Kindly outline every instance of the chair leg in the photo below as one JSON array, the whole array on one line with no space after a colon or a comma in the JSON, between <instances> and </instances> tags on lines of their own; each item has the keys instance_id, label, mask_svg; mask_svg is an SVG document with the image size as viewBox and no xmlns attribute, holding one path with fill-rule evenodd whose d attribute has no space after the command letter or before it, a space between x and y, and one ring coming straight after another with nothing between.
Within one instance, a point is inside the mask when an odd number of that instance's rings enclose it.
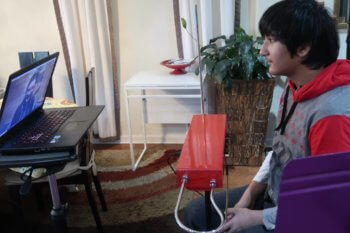
<instances>
[{"instance_id":1,"label":"chair leg","mask_svg":"<svg viewBox=\"0 0 350 233\"><path fill-rule=\"evenodd\" d=\"M18 220L17 224L17 228L18 226L20 231L21 232L25 233L28 228L28 225L25 219L21 203L21 198L19 192L20 186L15 185L12 185L8 186L8 192L11 202L11 204L15 211L16 219Z\"/></svg>"},{"instance_id":2,"label":"chair leg","mask_svg":"<svg viewBox=\"0 0 350 233\"><path fill-rule=\"evenodd\" d=\"M92 178L98 195L101 206L103 211L107 211L107 207L103 192L102 191L101 185L99 179L97 175L92 175Z\"/></svg>"},{"instance_id":3,"label":"chair leg","mask_svg":"<svg viewBox=\"0 0 350 233\"><path fill-rule=\"evenodd\" d=\"M44 209L44 205L43 190L41 186L40 185L36 188L35 193L38 209L39 211L43 211Z\"/></svg>"},{"instance_id":4,"label":"chair leg","mask_svg":"<svg viewBox=\"0 0 350 233\"><path fill-rule=\"evenodd\" d=\"M102 227L101 219L100 218L96 204L93 196L91 184L91 180L90 176L87 171L81 171L83 172L85 177L84 179L84 183L85 189L89 203L90 206L96 223L97 228L99 233L103 233L104 231Z\"/></svg>"}]
</instances>

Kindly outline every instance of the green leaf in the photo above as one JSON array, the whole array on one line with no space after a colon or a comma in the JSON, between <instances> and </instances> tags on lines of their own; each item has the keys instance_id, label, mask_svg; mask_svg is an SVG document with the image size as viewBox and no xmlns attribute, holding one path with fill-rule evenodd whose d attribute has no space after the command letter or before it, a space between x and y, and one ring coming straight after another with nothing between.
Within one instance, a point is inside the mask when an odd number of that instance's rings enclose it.
<instances>
[{"instance_id":1,"label":"green leaf","mask_svg":"<svg viewBox=\"0 0 350 233\"><path fill-rule=\"evenodd\" d=\"M263 66L268 67L269 66L265 58L264 57L259 55L260 56L257 56L258 63L259 61Z\"/></svg>"},{"instance_id":2,"label":"green leaf","mask_svg":"<svg viewBox=\"0 0 350 233\"><path fill-rule=\"evenodd\" d=\"M221 84L223 81L223 74L219 73L215 75L214 76L215 80L219 83Z\"/></svg>"},{"instance_id":3,"label":"green leaf","mask_svg":"<svg viewBox=\"0 0 350 233\"><path fill-rule=\"evenodd\" d=\"M230 47L227 49L227 53L226 53L228 58L236 58L238 55L237 51L238 52L234 47Z\"/></svg>"},{"instance_id":4,"label":"green leaf","mask_svg":"<svg viewBox=\"0 0 350 233\"><path fill-rule=\"evenodd\" d=\"M211 39L209 44L201 48L201 67L205 68L207 73L210 77L215 78L217 82L221 83L228 88L232 86L235 79L244 80L258 79L263 80L270 78L267 72L268 66L264 58L259 55L259 44L263 42L261 38L254 39L253 36L247 35L243 29L239 28L235 33L227 38L225 35L219 36ZM224 40L225 44L215 43L219 40Z\"/></svg>"},{"instance_id":5,"label":"green leaf","mask_svg":"<svg viewBox=\"0 0 350 233\"><path fill-rule=\"evenodd\" d=\"M210 40L209 43L210 44L214 43L218 40L221 39L226 40L226 36L225 35L221 35L221 36L216 37Z\"/></svg>"},{"instance_id":6,"label":"green leaf","mask_svg":"<svg viewBox=\"0 0 350 233\"><path fill-rule=\"evenodd\" d=\"M245 56L252 50L253 44L249 41L242 41L240 45L240 54L241 56Z\"/></svg>"},{"instance_id":7,"label":"green leaf","mask_svg":"<svg viewBox=\"0 0 350 233\"><path fill-rule=\"evenodd\" d=\"M241 57L240 57L236 56L238 57L234 57L230 59L231 61L231 67L232 65L231 70L235 70L235 67L238 67L241 60Z\"/></svg>"},{"instance_id":8,"label":"green leaf","mask_svg":"<svg viewBox=\"0 0 350 233\"><path fill-rule=\"evenodd\" d=\"M202 56L207 57L213 55L208 51L202 51L201 54Z\"/></svg>"},{"instance_id":9,"label":"green leaf","mask_svg":"<svg viewBox=\"0 0 350 233\"><path fill-rule=\"evenodd\" d=\"M222 60L218 62L215 66L214 72L215 74L219 74L221 73L226 74L228 70L231 66L231 61L227 59L226 60Z\"/></svg>"},{"instance_id":10,"label":"green leaf","mask_svg":"<svg viewBox=\"0 0 350 233\"><path fill-rule=\"evenodd\" d=\"M203 70L205 66L206 67L207 71L208 74L212 74L215 66L216 65L216 61L206 57L204 59L203 57L202 64L202 68Z\"/></svg>"},{"instance_id":11,"label":"green leaf","mask_svg":"<svg viewBox=\"0 0 350 233\"><path fill-rule=\"evenodd\" d=\"M248 56L242 61L244 61L243 63L244 65L247 79L250 80L252 79L252 77L254 66L254 61L252 56Z\"/></svg>"},{"instance_id":12,"label":"green leaf","mask_svg":"<svg viewBox=\"0 0 350 233\"><path fill-rule=\"evenodd\" d=\"M207 72L211 74L214 73L214 69L216 64L215 62L210 62L212 63L208 63L207 68Z\"/></svg>"},{"instance_id":13,"label":"green leaf","mask_svg":"<svg viewBox=\"0 0 350 233\"><path fill-rule=\"evenodd\" d=\"M256 38L256 42L258 45L262 45L264 40L264 38L262 37L258 37Z\"/></svg>"},{"instance_id":14,"label":"green leaf","mask_svg":"<svg viewBox=\"0 0 350 233\"><path fill-rule=\"evenodd\" d=\"M183 28L186 29L187 27L187 23L185 19L181 17L181 23Z\"/></svg>"},{"instance_id":15,"label":"green leaf","mask_svg":"<svg viewBox=\"0 0 350 233\"><path fill-rule=\"evenodd\" d=\"M198 77L199 73L199 66L195 68L195 75L197 75Z\"/></svg>"},{"instance_id":16,"label":"green leaf","mask_svg":"<svg viewBox=\"0 0 350 233\"><path fill-rule=\"evenodd\" d=\"M215 44L209 44L205 46L200 49L201 53L207 50L208 49L215 49L213 50L217 49L217 45Z\"/></svg>"}]
</instances>

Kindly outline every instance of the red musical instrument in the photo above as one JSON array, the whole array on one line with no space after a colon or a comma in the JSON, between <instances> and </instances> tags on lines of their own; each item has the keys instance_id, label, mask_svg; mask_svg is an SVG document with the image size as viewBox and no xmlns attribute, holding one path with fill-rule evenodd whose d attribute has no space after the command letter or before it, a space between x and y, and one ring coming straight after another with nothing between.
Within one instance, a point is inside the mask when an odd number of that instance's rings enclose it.
<instances>
[{"instance_id":1,"label":"red musical instrument","mask_svg":"<svg viewBox=\"0 0 350 233\"><path fill-rule=\"evenodd\" d=\"M221 188L223 184L223 167L224 151L226 122L226 115L220 114L215 115L213 114L207 114L203 115L194 115L191 122L182 150L176 169L177 182L180 187L184 176L187 176L188 180L185 187L191 190L211 191L210 183L215 180L216 184L216 188Z\"/></svg>"},{"instance_id":2,"label":"red musical instrument","mask_svg":"<svg viewBox=\"0 0 350 233\"><path fill-rule=\"evenodd\" d=\"M220 231L224 222L224 217L214 200L213 195L214 188L221 188L223 185L223 166L225 141L226 119L226 115L220 114L204 114L202 115L194 115L191 122L176 169L177 183L181 187L175 210L175 218L178 225L184 230L188 232L196 233L199 232L189 228L182 223L178 215L178 212L184 188L205 191L206 201L206 208L209 212L208 216L210 215L211 209L209 206L211 201L211 203L221 219L221 224L214 230L209 231L206 233L212 233ZM210 224L209 218L206 220L208 227Z\"/></svg>"}]
</instances>

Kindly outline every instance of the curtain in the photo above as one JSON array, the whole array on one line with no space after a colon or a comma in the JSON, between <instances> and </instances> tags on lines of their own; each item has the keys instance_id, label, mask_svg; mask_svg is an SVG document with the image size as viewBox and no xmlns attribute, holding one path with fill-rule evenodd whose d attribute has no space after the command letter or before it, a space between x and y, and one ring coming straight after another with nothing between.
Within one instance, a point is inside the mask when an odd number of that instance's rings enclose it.
<instances>
[{"instance_id":1,"label":"curtain","mask_svg":"<svg viewBox=\"0 0 350 233\"><path fill-rule=\"evenodd\" d=\"M210 23L212 15L210 10L211 6L211 0L195 0L191 1L183 0L179 0L180 17L185 19L187 22L187 31L183 28L181 28L182 32L182 40L183 52L184 58L191 59L198 55L197 42L196 22L195 13L195 6L197 5L198 18L199 30L199 36L200 46L206 45L212 35L212 24Z\"/></svg>"},{"instance_id":2,"label":"curtain","mask_svg":"<svg viewBox=\"0 0 350 233\"><path fill-rule=\"evenodd\" d=\"M179 13L180 17L175 19L175 28L177 28L180 23L180 18L183 18L187 21L187 31L181 27L183 58L191 59L198 55L196 26L195 11L195 6L197 6L199 29L199 39L201 47L209 44L210 39L220 35L224 35L228 36L232 34L234 29L234 4L233 0L192 0L190 1L186 0L174 0L174 16L177 12L177 6L179 9Z\"/></svg>"},{"instance_id":3,"label":"curtain","mask_svg":"<svg viewBox=\"0 0 350 233\"><path fill-rule=\"evenodd\" d=\"M64 57L69 60L68 74L71 75L73 86L73 94L78 105L85 106L85 78L92 67L95 67L95 80L94 84L95 92L95 101L97 105L106 105L103 111L100 115L94 127L94 133L104 140L114 140L119 138L119 98L115 56L113 40L111 18L109 6L111 2L104 0L97 1L85 0L70 1L64 0L54 0L59 25L62 25L64 36L60 35L64 40L62 44L66 53Z\"/></svg>"}]
</instances>

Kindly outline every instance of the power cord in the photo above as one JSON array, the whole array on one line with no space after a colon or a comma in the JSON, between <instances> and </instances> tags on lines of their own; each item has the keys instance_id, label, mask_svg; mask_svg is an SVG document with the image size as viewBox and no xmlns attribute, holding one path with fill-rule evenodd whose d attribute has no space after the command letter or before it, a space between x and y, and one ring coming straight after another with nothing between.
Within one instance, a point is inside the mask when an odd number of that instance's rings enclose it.
<instances>
[{"instance_id":1,"label":"power cord","mask_svg":"<svg viewBox=\"0 0 350 233\"><path fill-rule=\"evenodd\" d=\"M38 167L31 167L23 172L20 176L20 179L24 182L21 187L19 191L20 195L22 195L23 196L28 194L31 188L32 182L45 177L51 175L60 171L64 168L65 164L64 162L63 164L55 165L56 166L44 167L46 168L46 172L42 175L40 177L34 178L32 176L33 170L37 168ZM30 173L29 174L29 175L26 174Z\"/></svg>"}]
</instances>

